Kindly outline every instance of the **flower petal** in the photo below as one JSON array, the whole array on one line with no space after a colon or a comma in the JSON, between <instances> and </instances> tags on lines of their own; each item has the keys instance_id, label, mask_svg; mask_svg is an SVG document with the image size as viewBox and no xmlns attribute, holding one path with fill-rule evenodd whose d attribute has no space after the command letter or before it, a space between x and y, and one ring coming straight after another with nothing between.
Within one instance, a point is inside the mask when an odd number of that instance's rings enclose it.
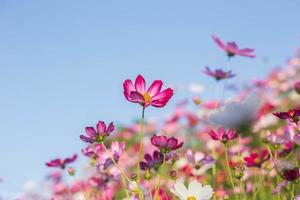
<instances>
[{"instance_id":1,"label":"flower petal","mask_svg":"<svg viewBox=\"0 0 300 200\"><path fill-rule=\"evenodd\" d=\"M146 91L146 86L145 79L142 77L144 76L138 75L135 81L135 87L136 91L142 94L144 94Z\"/></svg>"},{"instance_id":2,"label":"flower petal","mask_svg":"<svg viewBox=\"0 0 300 200\"><path fill-rule=\"evenodd\" d=\"M153 82L149 88L147 92L150 96L151 97L152 97L158 94L160 91L163 84L164 83L160 80L157 80L153 81Z\"/></svg>"}]
</instances>

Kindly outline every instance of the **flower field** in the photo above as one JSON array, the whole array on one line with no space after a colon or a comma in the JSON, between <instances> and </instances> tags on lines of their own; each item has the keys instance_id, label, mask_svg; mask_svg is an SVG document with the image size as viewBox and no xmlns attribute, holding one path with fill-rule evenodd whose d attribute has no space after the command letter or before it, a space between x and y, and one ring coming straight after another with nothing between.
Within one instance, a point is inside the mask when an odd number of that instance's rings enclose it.
<instances>
[{"instance_id":1,"label":"flower field","mask_svg":"<svg viewBox=\"0 0 300 200\"><path fill-rule=\"evenodd\" d=\"M33 193L24 194L23 199L83 200L217 200L225 199L236 200L300 200L300 175L299 171L300 159L300 106L299 102L300 88L300 52L287 61L285 65L272 71L263 79L254 81L240 90L236 90L233 98L228 98L228 79L233 79L237 77L231 65L235 62L236 57L243 59L255 59L255 49L239 47L235 42L226 42L213 34L211 41L216 46L215 51L223 51L226 68L216 69L204 66L201 72L211 78L211 84L217 84L223 88L219 95L219 99L204 101L201 97L196 96L188 101L178 103L175 110L164 120L157 122L150 121L146 111L150 109L164 109L167 104L173 104L172 98L176 91L172 88L166 87L168 80L155 80L155 77L145 77L141 75L124 80L120 80L120 86L123 85L124 98L128 104L134 104L141 109L136 115L139 120L126 125L115 124L113 119L105 122L101 119L97 122L92 121L86 127L82 127L82 134L77 138L86 146L67 158L58 156L52 160L46 160L44 168L48 168L46 195ZM74 167L80 156L86 162L82 167ZM191 105L191 109L186 108Z\"/></svg>"}]
</instances>

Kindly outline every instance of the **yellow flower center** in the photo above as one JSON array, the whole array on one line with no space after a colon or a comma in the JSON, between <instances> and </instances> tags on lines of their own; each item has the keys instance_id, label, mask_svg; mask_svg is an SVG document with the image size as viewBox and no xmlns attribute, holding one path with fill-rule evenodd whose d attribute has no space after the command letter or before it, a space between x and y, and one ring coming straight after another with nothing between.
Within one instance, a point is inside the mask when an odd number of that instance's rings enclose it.
<instances>
[{"instance_id":1,"label":"yellow flower center","mask_svg":"<svg viewBox=\"0 0 300 200\"><path fill-rule=\"evenodd\" d=\"M190 196L186 199L189 200L197 200L196 197L192 196Z\"/></svg>"},{"instance_id":2,"label":"yellow flower center","mask_svg":"<svg viewBox=\"0 0 300 200\"><path fill-rule=\"evenodd\" d=\"M148 94L147 92L143 94L144 99L146 103L150 103L151 99L151 95L150 97L149 92Z\"/></svg>"}]
</instances>

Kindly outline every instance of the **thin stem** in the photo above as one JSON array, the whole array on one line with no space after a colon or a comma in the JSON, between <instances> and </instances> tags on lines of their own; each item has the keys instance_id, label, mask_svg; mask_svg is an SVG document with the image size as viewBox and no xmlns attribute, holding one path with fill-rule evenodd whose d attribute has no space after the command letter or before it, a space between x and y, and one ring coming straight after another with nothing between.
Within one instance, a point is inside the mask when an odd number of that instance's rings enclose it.
<instances>
[{"instance_id":1,"label":"thin stem","mask_svg":"<svg viewBox=\"0 0 300 200\"><path fill-rule=\"evenodd\" d=\"M108 153L115 166L117 167L125 179L130 183L131 181L128 177L125 172L121 167L115 160L113 156L109 150L108 152L108 150L103 142L100 143L103 145L103 146L106 152L107 153Z\"/></svg>"},{"instance_id":2,"label":"thin stem","mask_svg":"<svg viewBox=\"0 0 300 200\"><path fill-rule=\"evenodd\" d=\"M216 167L217 163L217 159L216 152L215 148L213 148L213 153L212 151L213 157L215 160L215 165L214 163L212 170L213 176L214 182L213 180L214 188L216 188L216 179L217 175L216 177L217 172L217 168ZM217 197L216 194L214 194L213 199L216 200Z\"/></svg>"},{"instance_id":3,"label":"thin stem","mask_svg":"<svg viewBox=\"0 0 300 200\"><path fill-rule=\"evenodd\" d=\"M221 98L221 102L220 100L221 105L222 105L225 98L225 93L227 84L227 80L228 78L227 76L224 81L222 93ZM227 63L225 69L226 72L228 68L229 68L230 64L230 57L228 57Z\"/></svg>"},{"instance_id":4,"label":"thin stem","mask_svg":"<svg viewBox=\"0 0 300 200\"><path fill-rule=\"evenodd\" d=\"M136 171L137 171L137 183L140 184L140 163L142 156L143 140L144 124L144 117L145 109L143 106L142 113L141 122L140 129L139 148L138 159Z\"/></svg>"},{"instance_id":5,"label":"thin stem","mask_svg":"<svg viewBox=\"0 0 300 200\"><path fill-rule=\"evenodd\" d=\"M291 200L294 200L294 194L295 188L295 184L292 183L291 186Z\"/></svg>"},{"instance_id":6,"label":"thin stem","mask_svg":"<svg viewBox=\"0 0 300 200\"><path fill-rule=\"evenodd\" d=\"M122 175L121 174L122 183L124 187L125 191L126 197L129 198L129 194L127 188L126 180L124 176Z\"/></svg>"},{"instance_id":7,"label":"thin stem","mask_svg":"<svg viewBox=\"0 0 300 200\"><path fill-rule=\"evenodd\" d=\"M231 171L229 163L228 154L228 149L226 144L224 145L225 149L225 156L227 168L229 176L231 186L232 186L233 191L235 198L236 199L238 200L237 196L235 192L235 188L234 183L232 177Z\"/></svg>"},{"instance_id":8,"label":"thin stem","mask_svg":"<svg viewBox=\"0 0 300 200\"><path fill-rule=\"evenodd\" d=\"M158 198L159 191L160 187L162 172L165 165L165 163L166 157L164 153L163 155L163 161L162 165L159 170L158 178L158 182L155 189L155 198L153 199L157 200Z\"/></svg>"}]
</instances>

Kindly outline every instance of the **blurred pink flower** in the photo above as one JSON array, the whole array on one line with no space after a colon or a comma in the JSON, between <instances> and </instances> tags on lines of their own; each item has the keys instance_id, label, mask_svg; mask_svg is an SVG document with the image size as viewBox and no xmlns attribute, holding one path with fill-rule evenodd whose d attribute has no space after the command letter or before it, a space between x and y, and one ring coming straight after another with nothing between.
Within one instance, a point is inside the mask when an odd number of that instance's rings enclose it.
<instances>
[{"instance_id":1,"label":"blurred pink flower","mask_svg":"<svg viewBox=\"0 0 300 200\"><path fill-rule=\"evenodd\" d=\"M98 142L100 143L104 141L104 139L108 136L113 132L115 128L112 121L107 128L106 125L103 121L99 121L96 127L96 131L94 127L86 127L85 129L87 136L83 135L80 135L80 139L85 142L91 143Z\"/></svg>"},{"instance_id":2,"label":"blurred pink flower","mask_svg":"<svg viewBox=\"0 0 300 200\"><path fill-rule=\"evenodd\" d=\"M204 73L208 75L209 76L213 77L216 81L219 81L225 79L233 78L235 75L234 73L233 75L231 71L228 71L226 72L220 69L212 70L208 67L206 65Z\"/></svg>"},{"instance_id":3,"label":"blurred pink flower","mask_svg":"<svg viewBox=\"0 0 300 200\"><path fill-rule=\"evenodd\" d=\"M154 106L155 107L164 107L173 95L173 91L170 87L165 90L161 91L161 90L163 83L161 80L157 80L153 81L153 82L148 89L147 91L146 88L146 83L144 78L140 75L138 75L135 81L135 84L133 85L132 81L128 79L123 83L124 91L125 98L129 101L134 103L138 103L144 107L145 108L150 105Z\"/></svg>"},{"instance_id":4,"label":"blurred pink flower","mask_svg":"<svg viewBox=\"0 0 300 200\"><path fill-rule=\"evenodd\" d=\"M248 167L258 167L260 168L262 164L270 158L270 156L268 150L265 149L261 151L260 154L256 153L251 153L250 156L248 156L244 158L245 164Z\"/></svg>"},{"instance_id":5,"label":"blurred pink flower","mask_svg":"<svg viewBox=\"0 0 300 200\"><path fill-rule=\"evenodd\" d=\"M238 133L232 129L230 129L226 132L227 131L223 128L219 128L217 132L216 132L213 130L210 131L209 134L213 140L218 140L224 143L226 143L230 140L235 138L238 137Z\"/></svg>"},{"instance_id":6,"label":"blurred pink flower","mask_svg":"<svg viewBox=\"0 0 300 200\"><path fill-rule=\"evenodd\" d=\"M168 137L161 135L163 136L154 135L151 139L151 144L154 146L158 147L163 154L165 154L177 149L183 146L183 142L179 143L177 139L175 137L167 138Z\"/></svg>"},{"instance_id":7,"label":"blurred pink flower","mask_svg":"<svg viewBox=\"0 0 300 200\"><path fill-rule=\"evenodd\" d=\"M73 162L77 159L77 155L75 153L71 158L67 158L63 159L58 158L50 161L51 162L47 162L46 165L49 167L58 167L62 169L64 169L65 168L67 164L69 164Z\"/></svg>"},{"instance_id":8,"label":"blurred pink flower","mask_svg":"<svg viewBox=\"0 0 300 200\"><path fill-rule=\"evenodd\" d=\"M247 48L243 49L239 49L239 48L235 42L227 42L227 44L223 43L217 36L213 35L212 37L215 43L223 50L227 53L228 57L232 57L236 55L238 55L253 58L255 57L254 53L253 55L254 49Z\"/></svg>"}]
</instances>

